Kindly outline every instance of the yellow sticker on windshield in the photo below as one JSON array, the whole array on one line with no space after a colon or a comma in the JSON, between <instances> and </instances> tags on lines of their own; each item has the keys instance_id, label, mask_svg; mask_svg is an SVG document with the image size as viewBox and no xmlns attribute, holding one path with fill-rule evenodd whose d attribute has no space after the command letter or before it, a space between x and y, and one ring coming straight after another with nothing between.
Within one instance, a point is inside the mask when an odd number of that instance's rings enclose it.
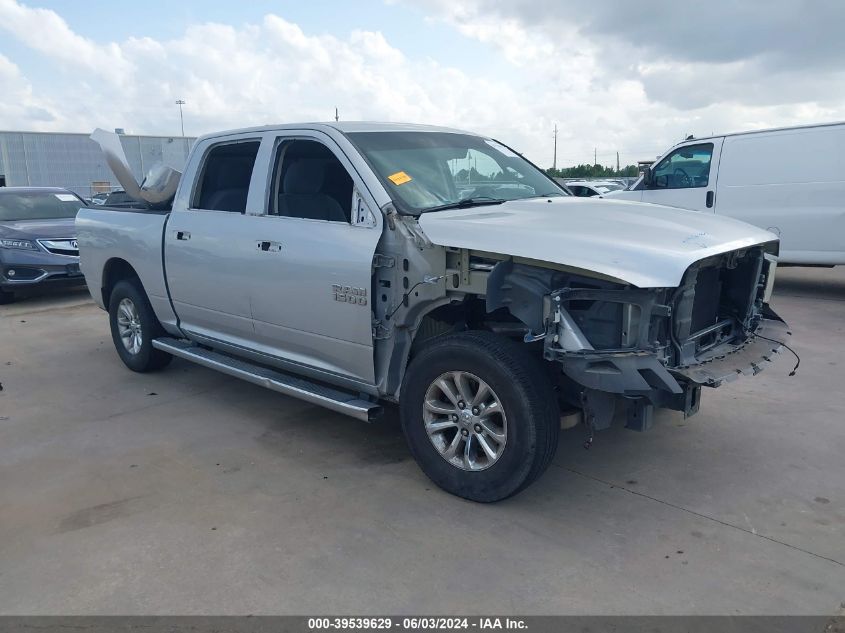
<instances>
[{"instance_id":1,"label":"yellow sticker on windshield","mask_svg":"<svg viewBox=\"0 0 845 633\"><path fill-rule=\"evenodd\" d=\"M396 185L401 185L411 181L412 179L408 174L403 171L400 171L388 176L389 180Z\"/></svg>"}]
</instances>

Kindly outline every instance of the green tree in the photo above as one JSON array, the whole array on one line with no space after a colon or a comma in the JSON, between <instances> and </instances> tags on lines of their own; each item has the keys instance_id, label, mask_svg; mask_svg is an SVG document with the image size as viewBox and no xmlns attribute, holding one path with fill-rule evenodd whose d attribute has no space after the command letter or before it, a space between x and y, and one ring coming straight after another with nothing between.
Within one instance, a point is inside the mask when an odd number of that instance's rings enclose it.
<instances>
[{"instance_id":1,"label":"green tree","mask_svg":"<svg viewBox=\"0 0 845 633\"><path fill-rule=\"evenodd\" d=\"M593 178L628 177L636 177L638 174L638 169L636 165L628 165L621 169L617 172L615 168L608 166L584 164L580 164L575 166L556 169L549 168L545 170L546 174L552 177L573 178Z\"/></svg>"}]
</instances>

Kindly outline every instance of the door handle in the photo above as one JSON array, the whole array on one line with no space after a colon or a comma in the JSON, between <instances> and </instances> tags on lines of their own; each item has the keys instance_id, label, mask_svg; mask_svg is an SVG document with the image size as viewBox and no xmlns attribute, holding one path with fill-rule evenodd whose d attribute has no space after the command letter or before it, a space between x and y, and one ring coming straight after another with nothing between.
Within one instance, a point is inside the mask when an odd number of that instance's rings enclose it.
<instances>
[{"instance_id":1,"label":"door handle","mask_svg":"<svg viewBox=\"0 0 845 633\"><path fill-rule=\"evenodd\" d=\"M280 252L282 249L282 244L278 242L262 240L263 241L257 241L257 250L265 252Z\"/></svg>"},{"instance_id":2,"label":"door handle","mask_svg":"<svg viewBox=\"0 0 845 633\"><path fill-rule=\"evenodd\" d=\"M713 207L714 199L714 193L712 190L708 190L706 194L706 206L707 208L711 208Z\"/></svg>"},{"instance_id":3,"label":"door handle","mask_svg":"<svg viewBox=\"0 0 845 633\"><path fill-rule=\"evenodd\" d=\"M191 236L190 232L177 230L176 232L175 230L175 236L177 240L180 240L185 241L189 240Z\"/></svg>"}]
</instances>

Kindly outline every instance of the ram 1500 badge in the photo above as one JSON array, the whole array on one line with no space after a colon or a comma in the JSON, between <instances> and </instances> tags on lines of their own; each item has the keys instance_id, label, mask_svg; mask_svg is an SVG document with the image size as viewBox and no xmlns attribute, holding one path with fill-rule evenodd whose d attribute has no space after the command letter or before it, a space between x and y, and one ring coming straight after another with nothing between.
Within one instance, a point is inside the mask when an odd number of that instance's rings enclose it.
<instances>
[{"instance_id":1,"label":"ram 1500 badge","mask_svg":"<svg viewBox=\"0 0 845 633\"><path fill-rule=\"evenodd\" d=\"M140 187L132 178L119 146L100 131L96 134L121 182L145 209L84 208L76 218L82 267L95 300L109 312L114 345L125 365L138 372L159 369L176 356L364 420L375 419L383 402L397 402L409 448L425 473L447 491L477 501L496 501L522 490L547 468L557 448L561 409L579 408L589 435L619 419L638 432L651 426L654 408L670 408L689 416L699 410L702 387L715 387L744 373L756 374L779 348L787 327L768 306L779 244L773 234L734 220L653 205L571 197L530 162L495 140L450 129L400 124L338 123L271 126L210 135L197 140L181 177L172 169L160 169Z\"/></svg>"}]
</instances>

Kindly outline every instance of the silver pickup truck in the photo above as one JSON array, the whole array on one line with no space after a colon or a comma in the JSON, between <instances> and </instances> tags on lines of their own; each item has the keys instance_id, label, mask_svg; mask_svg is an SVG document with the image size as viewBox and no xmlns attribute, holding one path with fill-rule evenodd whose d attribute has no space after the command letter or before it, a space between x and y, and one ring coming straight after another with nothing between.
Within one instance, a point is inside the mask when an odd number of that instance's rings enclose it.
<instances>
[{"instance_id":1,"label":"silver pickup truck","mask_svg":"<svg viewBox=\"0 0 845 633\"><path fill-rule=\"evenodd\" d=\"M696 413L702 386L715 387L741 373L756 374L779 348L787 327L768 307L779 247L775 235L744 223L701 213L632 202L574 198L521 155L493 139L445 128L402 124L336 123L270 126L209 135L197 140L182 174L162 169L139 186L130 176L119 146L100 133L100 143L127 192L139 199L139 209L83 208L76 219L82 270L95 301L109 313L113 340L120 358L134 372L161 369L175 356L363 420L375 420L384 402L398 403L409 448L426 475L447 491L480 502L501 500L525 488L547 468L557 448L562 410L581 409L588 436L619 418L634 431L649 428L655 407Z\"/></svg>"}]
</instances>

